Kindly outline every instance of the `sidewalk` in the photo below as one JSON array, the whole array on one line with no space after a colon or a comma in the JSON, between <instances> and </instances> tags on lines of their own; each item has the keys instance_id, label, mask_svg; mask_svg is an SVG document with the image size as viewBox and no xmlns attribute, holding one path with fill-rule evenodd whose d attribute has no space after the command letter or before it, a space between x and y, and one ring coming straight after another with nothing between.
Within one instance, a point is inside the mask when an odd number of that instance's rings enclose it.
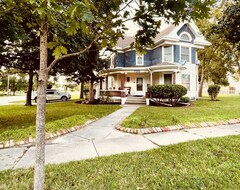
<instances>
[{"instance_id":1,"label":"sidewalk","mask_svg":"<svg viewBox=\"0 0 240 190\"><path fill-rule=\"evenodd\" d=\"M138 108L138 105L124 105L123 108L105 117L100 119L77 131L64 135L46 143L46 152L45 156L46 160L46 164L53 163L60 163L103 156L127 152L142 151L168 145L187 141L213 137L217 137L229 135L240 135L240 124L203 128L197 128L185 130L151 134L147 135L135 135L121 132L115 129L115 126L119 124L122 120L128 116ZM35 147L20 147L18 148L0 149L0 170L23 168L29 167L34 165L34 161Z\"/></svg>"}]
</instances>

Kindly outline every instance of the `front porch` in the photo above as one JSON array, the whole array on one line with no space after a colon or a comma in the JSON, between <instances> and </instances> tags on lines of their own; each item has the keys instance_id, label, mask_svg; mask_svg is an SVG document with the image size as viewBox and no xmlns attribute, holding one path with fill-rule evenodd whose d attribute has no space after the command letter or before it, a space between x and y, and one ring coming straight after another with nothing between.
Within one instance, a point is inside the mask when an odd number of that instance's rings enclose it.
<instances>
[{"instance_id":1,"label":"front porch","mask_svg":"<svg viewBox=\"0 0 240 190\"><path fill-rule=\"evenodd\" d=\"M129 72L119 73L109 74L105 76L105 88L100 88L100 90L106 89L104 90L119 91L125 91L126 95L137 96L141 96L145 97L148 87L153 85L164 84L176 84L176 72L173 72L170 71L166 72L136 72L138 73ZM100 83L100 87L103 87L102 82L101 80Z\"/></svg>"}]
</instances>

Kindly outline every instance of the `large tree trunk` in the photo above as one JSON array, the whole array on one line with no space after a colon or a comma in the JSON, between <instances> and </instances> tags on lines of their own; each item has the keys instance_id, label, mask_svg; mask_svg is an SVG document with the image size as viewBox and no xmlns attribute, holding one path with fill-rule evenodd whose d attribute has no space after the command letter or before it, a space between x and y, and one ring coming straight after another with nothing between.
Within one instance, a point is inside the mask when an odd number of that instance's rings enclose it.
<instances>
[{"instance_id":1,"label":"large tree trunk","mask_svg":"<svg viewBox=\"0 0 240 190\"><path fill-rule=\"evenodd\" d=\"M84 90L84 81L81 82L81 85L80 89L81 87L80 92L80 99L83 99L83 96L84 92L83 94Z\"/></svg>"},{"instance_id":2,"label":"large tree trunk","mask_svg":"<svg viewBox=\"0 0 240 190\"><path fill-rule=\"evenodd\" d=\"M91 80L90 83L89 96L89 101L92 102L94 101L94 97L93 84L93 80Z\"/></svg>"},{"instance_id":3,"label":"large tree trunk","mask_svg":"<svg viewBox=\"0 0 240 190\"><path fill-rule=\"evenodd\" d=\"M28 88L26 98L26 102L25 106L32 106L31 98L33 85L33 77L34 75L32 70L30 70L29 73Z\"/></svg>"},{"instance_id":4,"label":"large tree trunk","mask_svg":"<svg viewBox=\"0 0 240 190\"><path fill-rule=\"evenodd\" d=\"M199 86L198 97L202 97L203 86L205 78L205 76L204 71L205 73L204 69L205 70L203 66L202 65L201 73L201 77Z\"/></svg>"},{"instance_id":5,"label":"large tree trunk","mask_svg":"<svg viewBox=\"0 0 240 190\"><path fill-rule=\"evenodd\" d=\"M41 20L40 37L40 66L38 84L38 88L37 95L38 99L37 104L36 128L36 145L35 160L34 181L34 190L44 190L44 178L45 150L45 126L46 104L46 98L47 76L48 75L47 68L47 57L48 53L47 46L47 38L48 30L47 17L45 17L45 18Z\"/></svg>"}]
</instances>

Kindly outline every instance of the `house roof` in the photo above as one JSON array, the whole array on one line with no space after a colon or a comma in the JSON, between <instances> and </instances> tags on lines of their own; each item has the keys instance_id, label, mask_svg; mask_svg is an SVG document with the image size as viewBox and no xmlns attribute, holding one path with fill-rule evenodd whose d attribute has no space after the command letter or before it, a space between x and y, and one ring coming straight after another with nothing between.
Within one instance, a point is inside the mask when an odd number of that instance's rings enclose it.
<instances>
[{"instance_id":1,"label":"house roof","mask_svg":"<svg viewBox=\"0 0 240 190\"><path fill-rule=\"evenodd\" d=\"M129 47L132 42L134 42L135 38L136 37L128 36L123 37L125 38L120 38L117 43L116 47L124 48Z\"/></svg>"},{"instance_id":2,"label":"house roof","mask_svg":"<svg viewBox=\"0 0 240 190\"><path fill-rule=\"evenodd\" d=\"M173 25L173 24L168 26L156 35L157 36L153 39L155 43L157 43L163 40L168 40L177 42L181 39L180 38L177 34L177 33L186 23L183 22L178 25ZM187 23L188 28L192 31L195 36L194 44L199 46L201 47L211 45L211 43L205 40L204 36L203 36L194 22L193 21L189 23ZM135 38L136 37L128 36L123 37L125 38L120 38L117 43L116 48L117 49L119 50L129 48L131 43L134 42Z\"/></svg>"},{"instance_id":3,"label":"house roof","mask_svg":"<svg viewBox=\"0 0 240 190\"><path fill-rule=\"evenodd\" d=\"M165 36L166 36L172 32L176 26L175 25L171 25L169 26L156 35L156 37L154 39L155 42L158 41Z\"/></svg>"}]
</instances>

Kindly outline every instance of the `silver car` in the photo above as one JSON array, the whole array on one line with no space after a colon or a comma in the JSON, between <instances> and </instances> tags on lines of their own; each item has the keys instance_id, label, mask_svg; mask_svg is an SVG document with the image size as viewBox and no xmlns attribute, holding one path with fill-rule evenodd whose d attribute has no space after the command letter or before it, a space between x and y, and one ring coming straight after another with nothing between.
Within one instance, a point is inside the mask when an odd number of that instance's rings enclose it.
<instances>
[{"instance_id":1,"label":"silver car","mask_svg":"<svg viewBox=\"0 0 240 190\"><path fill-rule=\"evenodd\" d=\"M71 99L71 94L67 92L62 92L58 90L52 89L47 89L46 94L46 101L57 100L66 101L70 99ZM35 94L37 93L33 94L32 99L36 101L34 102L37 102L37 94Z\"/></svg>"}]
</instances>

